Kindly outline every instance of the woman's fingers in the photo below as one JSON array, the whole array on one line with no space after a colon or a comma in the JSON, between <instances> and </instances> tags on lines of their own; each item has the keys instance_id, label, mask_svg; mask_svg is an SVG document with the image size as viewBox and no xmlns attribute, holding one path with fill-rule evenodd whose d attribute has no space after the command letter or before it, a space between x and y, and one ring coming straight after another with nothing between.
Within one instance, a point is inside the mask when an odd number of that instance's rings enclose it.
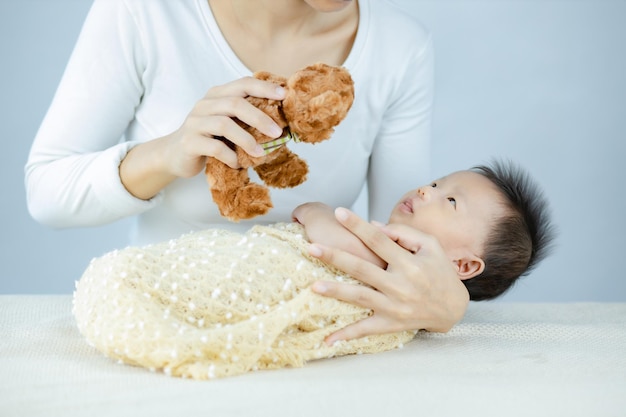
<instances>
[{"instance_id":1,"label":"woman's fingers","mask_svg":"<svg viewBox=\"0 0 626 417\"><path fill-rule=\"evenodd\" d=\"M350 340L364 337L375 334L381 334L390 332L389 327L389 323L379 315L374 315L354 323L339 330L328 336L325 340L326 344L331 345L337 341Z\"/></svg>"},{"instance_id":2,"label":"woman's fingers","mask_svg":"<svg viewBox=\"0 0 626 417\"><path fill-rule=\"evenodd\" d=\"M336 341L343 340L349 340L375 334L387 333L404 329L386 318L392 316L393 312L388 309L395 307L389 305L390 300L386 295L369 287L346 284L328 281L319 281L314 283L312 287L313 291L319 294L330 297L356 305L373 310L374 314L369 317L354 323L339 330L330 335L325 339L325 343L330 345Z\"/></svg>"},{"instance_id":3,"label":"woman's fingers","mask_svg":"<svg viewBox=\"0 0 626 417\"><path fill-rule=\"evenodd\" d=\"M213 88L204 96L203 105L207 107L200 110L206 114L217 114L237 118L246 124L255 128L264 134L271 137L278 137L282 132L282 128L277 125L269 116L246 100L245 98L250 96L269 99L280 100L284 98L285 92L283 88L270 82L261 80L251 77L247 77ZM247 150L246 143L240 144L236 143Z\"/></svg>"},{"instance_id":4,"label":"woman's fingers","mask_svg":"<svg viewBox=\"0 0 626 417\"><path fill-rule=\"evenodd\" d=\"M214 97L237 96L242 97L251 96L278 100L282 100L285 94L284 89L280 86L271 82L258 79L250 76L238 79L225 84L213 87L207 92L206 97Z\"/></svg>"},{"instance_id":5,"label":"woman's fingers","mask_svg":"<svg viewBox=\"0 0 626 417\"><path fill-rule=\"evenodd\" d=\"M437 240L431 235L422 232L409 226L401 224L381 225L380 230L401 247L414 254L421 252L437 250L443 252L443 251Z\"/></svg>"},{"instance_id":6,"label":"woman's fingers","mask_svg":"<svg viewBox=\"0 0 626 417\"><path fill-rule=\"evenodd\" d=\"M347 274L370 286L379 290L388 289L389 286L385 284L383 274L384 270L377 266L345 251L334 248L329 246L317 244L311 244L309 247L309 253L326 263L333 265ZM359 303L359 305L370 308L371 306ZM382 238L389 240L385 235L381 233ZM318 288L322 291L322 286ZM394 245L396 243L389 241Z\"/></svg>"},{"instance_id":7,"label":"woman's fingers","mask_svg":"<svg viewBox=\"0 0 626 417\"><path fill-rule=\"evenodd\" d=\"M371 250L388 263L393 259L399 256L410 256L410 254L399 246L383 232L379 226L371 224L345 208L337 208L335 211L336 218L343 226L356 236ZM381 269L356 257L346 257L341 251L337 251L332 248L327 248L321 256L324 261L329 262L345 272L356 277L363 282L368 284L380 290L386 284L381 279Z\"/></svg>"},{"instance_id":8,"label":"woman's fingers","mask_svg":"<svg viewBox=\"0 0 626 417\"><path fill-rule=\"evenodd\" d=\"M225 163L233 168L238 168L236 154L222 141L213 137L224 137L242 147L245 151L254 156L259 156L263 155L263 149L256 141L253 136L242 128L230 117L219 115L212 116L193 116L194 120L189 120L189 127L194 133L185 137L180 146L193 147L195 152L201 155L211 156L216 158Z\"/></svg>"},{"instance_id":9,"label":"woman's fingers","mask_svg":"<svg viewBox=\"0 0 626 417\"><path fill-rule=\"evenodd\" d=\"M372 308L372 306L379 306L382 308L387 300L383 294L369 287L341 283L329 281L318 281L313 284L312 288L314 292L366 308Z\"/></svg>"},{"instance_id":10,"label":"woman's fingers","mask_svg":"<svg viewBox=\"0 0 626 417\"><path fill-rule=\"evenodd\" d=\"M199 102L194 111L194 116L202 118L211 118L214 126L215 131L209 132L214 136L219 136L227 126L226 119L236 118L248 125L254 127L262 133L271 137L277 137L282 133L282 129L268 115L244 98L236 96L226 96L228 97L205 98Z\"/></svg>"},{"instance_id":11,"label":"woman's fingers","mask_svg":"<svg viewBox=\"0 0 626 417\"><path fill-rule=\"evenodd\" d=\"M270 137L279 137L283 130L269 116L249 102L246 97L251 96L279 100L284 98L284 88L272 83L250 77L246 77L220 86L212 87L203 98L197 102L179 129L166 137L169 145L165 160L169 164L171 173L180 177L189 177L195 175L200 171L207 156L215 158L233 168L240 168L236 153L219 138L223 138L237 145L252 156L261 156L265 153L253 136L241 127L234 119L237 119Z\"/></svg>"}]
</instances>

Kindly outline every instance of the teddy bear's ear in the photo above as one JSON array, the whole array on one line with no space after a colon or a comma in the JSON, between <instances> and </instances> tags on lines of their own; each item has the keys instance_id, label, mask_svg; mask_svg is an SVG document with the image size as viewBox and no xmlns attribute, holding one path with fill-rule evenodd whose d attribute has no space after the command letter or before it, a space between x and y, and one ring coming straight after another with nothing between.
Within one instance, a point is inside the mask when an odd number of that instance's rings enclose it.
<instances>
[{"instance_id":1,"label":"teddy bear's ear","mask_svg":"<svg viewBox=\"0 0 626 417\"><path fill-rule=\"evenodd\" d=\"M341 67L335 67L324 64L315 64L297 72L288 81L287 96L283 102L283 110L292 131L298 133L303 141L310 142L318 142L329 138L334 129L346 116L353 102L354 96L354 88L353 81L347 70Z\"/></svg>"}]
</instances>

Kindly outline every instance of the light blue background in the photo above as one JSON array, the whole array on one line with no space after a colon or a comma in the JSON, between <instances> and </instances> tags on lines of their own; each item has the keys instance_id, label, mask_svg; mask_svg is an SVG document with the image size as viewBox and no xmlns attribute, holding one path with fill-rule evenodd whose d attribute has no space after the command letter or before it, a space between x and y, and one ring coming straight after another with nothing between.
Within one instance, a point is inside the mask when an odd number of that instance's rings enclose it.
<instances>
[{"instance_id":1,"label":"light blue background","mask_svg":"<svg viewBox=\"0 0 626 417\"><path fill-rule=\"evenodd\" d=\"M507 301L626 301L626 274L620 269L625 257L626 210L624 161L626 152L626 0L433 0L429 1L397 0L418 16L433 32L436 50L436 102L434 122L433 177L484 162L492 156L510 157L528 168L543 186L551 201L560 234L555 253L500 300ZM90 259L125 243L128 220L100 228L55 231L36 224L27 214L22 174L30 144L51 100L91 2L87 0L0 0L0 119L4 150L0 167L3 186L0 293L69 293Z\"/></svg>"}]
</instances>

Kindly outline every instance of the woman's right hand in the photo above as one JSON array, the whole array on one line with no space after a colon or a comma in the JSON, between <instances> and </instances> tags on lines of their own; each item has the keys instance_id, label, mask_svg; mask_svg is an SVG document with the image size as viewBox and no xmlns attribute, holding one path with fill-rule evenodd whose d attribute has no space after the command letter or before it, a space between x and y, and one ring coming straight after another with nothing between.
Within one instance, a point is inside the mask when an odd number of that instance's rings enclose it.
<instances>
[{"instance_id":1,"label":"woman's right hand","mask_svg":"<svg viewBox=\"0 0 626 417\"><path fill-rule=\"evenodd\" d=\"M263 150L251 135L239 126L232 118L236 118L271 137L278 138L282 133L282 129L267 115L246 100L247 96L280 100L284 98L284 89L276 84L251 77L245 77L226 84L211 88L203 98L196 103L179 129L166 136L141 144L130 150L120 165L120 176L123 184L130 193L141 199L150 199L176 178L191 178L203 170L208 156L213 157L234 168L239 168L236 155L225 143L214 137L225 137L253 156L263 156Z\"/></svg>"},{"instance_id":2,"label":"woman's right hand","mask_svg":"<svg viewBox=\"0 0 626 417\"><path fill-rule=\"evenodd\" d=\"M337 221L357 237L369 248L388 264L387 268L374 265L339 248L316 244L311 245L310 254L329 264L333 265L367 285L359 286L331 281L318 281L311 287L317 293L360 306L373 311L372 315L335 332L326 338L326 343L331 344L338 340L349 340L374 334L423 329L436 332L446 332L463 317L469 302L469 294L438 241L433 237L405 225L389 225L378 227L369 223L349 210L340 208L335 211Z\"/></svg>"}]
</instances>

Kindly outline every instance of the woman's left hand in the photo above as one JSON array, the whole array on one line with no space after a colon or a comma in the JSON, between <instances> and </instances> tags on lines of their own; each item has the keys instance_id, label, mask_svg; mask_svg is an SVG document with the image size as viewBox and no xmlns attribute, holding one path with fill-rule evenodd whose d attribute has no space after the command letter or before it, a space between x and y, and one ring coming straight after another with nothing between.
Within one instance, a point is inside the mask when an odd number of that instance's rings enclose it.
<instances>
[{"instance_id":1,"label":"woman's left hand","mask_svg":"<svg viewBox=\"0 0 626 417\"><path fill-rule=\"evenodd\" d=\"M318 281L312 287L315 292L370 309L374 313L367 318L346 327L327 337L326 343L331 344L336 341L354 339L369 335L421 329L438 332L448 332L463 316L469 302L469 295L439 243L435 238L407 226L395 225L376 227L344 208L338 208L335 213L338 221L389 264L385 270L346 252L327 246L312 244L309 251L312 255L334 266L369 286L357 286L338 282Z\"/></svg>"}]
</instances>

